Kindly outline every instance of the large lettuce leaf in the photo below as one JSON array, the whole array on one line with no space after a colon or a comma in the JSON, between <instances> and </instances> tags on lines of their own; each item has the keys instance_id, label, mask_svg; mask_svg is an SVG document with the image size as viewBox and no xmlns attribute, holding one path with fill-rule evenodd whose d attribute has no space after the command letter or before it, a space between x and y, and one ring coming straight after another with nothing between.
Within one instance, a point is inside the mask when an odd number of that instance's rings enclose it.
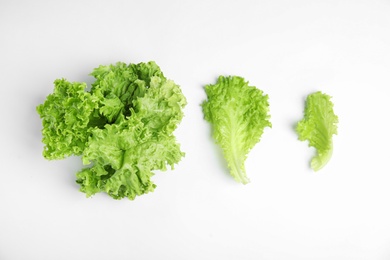
<instances>
[{"instance_id":1,"label":"large lettuce leaf","mask_svg":"<svg viewBox=\"0 0 390 260\"><path fill-rule=\"evenodd\" d=\"M234 76L227 76L229 77L220 76L216 84L206 85L205 90L207 95L207 99L202 105L205 119L212 124L213 133L213 137L218 145L222 148L224 156L228 164L231 174L237 182L245 184L249 182L245 168L245 161L250 150L259 142L265 127L271 127L269 111L268 95L264 95L262 91L253 86L249 86L247 82L242 77Z\"/></svg>"},{"instance_id":2,"label":"large lettuce leaf","mask_svg":"<svg viewBox=\"0 0 390 260\"><path fill-rule=\"evenodd\" d=\"M105 129L95 129L89 141L83 156L83 163L88 164L93 163L92 167L84 169L77 174L78 179L77 181L81 186L81 190L89 196L101 191L107 192L108 194L116 199L126 197L130 199L134 199L136 195L140 195L154 190L155 184L150 180L154 170L166 170L167 163L173 168L174 164L178 163L183 155L178 144L173 135L165 135L157 134L152 130L138 118L131 118L128 120L123 120L120 124L106 125Z\"/></svg>"}]
</instances>

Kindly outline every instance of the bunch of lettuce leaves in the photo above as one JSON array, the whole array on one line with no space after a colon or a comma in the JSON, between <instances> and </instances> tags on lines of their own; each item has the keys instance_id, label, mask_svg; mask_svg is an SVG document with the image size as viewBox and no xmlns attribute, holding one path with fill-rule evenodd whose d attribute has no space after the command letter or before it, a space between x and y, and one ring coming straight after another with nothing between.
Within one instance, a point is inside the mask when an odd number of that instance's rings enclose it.
<instances>
[{"instance_id":1,"label":"bunch of lettuce leaves","mask_svg":"<svg viewBox=\"0 0 390 260\"><path fill-rule=\"evenodd\" d=\"M249 86L244 78L236 76L220 76L216 84L211 84L204 87L208 98L202 104L205 119L211 123L213 131L213 137L218 145L222 148L224 156L227 162L230 173L236 181L245 184L249 182L245 168L245 161L250 150L259 142L265 127L271 127L269 108L268 95L263 94L263 91L253 86Z\"/></svg>"},{"instance_id":2,"label":"bunch of lettuce leaves","mask_svg":"<svg viewBox=\"0 0 390 260\"><path fill-rule=\"evenodd\" d=\"M298 139L302 141L308 141L310 146L315 148L317 153L311 161L311 168L315 171L322 169L329 161L333 152L333 141L332 136L337 133L337 128L338 118L335 114L333 108L333 104L330 96L319 91L307 96L305 105L304 118L300 121L299 121L296 127L296 131L298 135Z\"/></svg>"},{"instance_id":3,"label":"bunch of lettuce leaves","mask_svg":"<svg viewBox=\"0 0 390 260\"><path fill-rule=\"evenodd\" d=\"M91 75L96 79L89 92L86 83L70 82L64 79L59 79L54 82L54 92L46 97L45 102L36 108L42 120L42 130L44 147L43 156L48 160L61 159L72 155L81 156L83 163L88 166L77 173L77 182L80 186L80 190L85 193L88 197L99 192L104 192L116 199L127 198L132 200L137 196L153 191L156 186L151 180L155 170L166 170L168 165L172 168L179 162L184 155L173 133L182 119L186 100L179 86L165 77L155 62L127 64L119 62L115 65L101 66L94 69Z\"/></svg>"}]
</instances>

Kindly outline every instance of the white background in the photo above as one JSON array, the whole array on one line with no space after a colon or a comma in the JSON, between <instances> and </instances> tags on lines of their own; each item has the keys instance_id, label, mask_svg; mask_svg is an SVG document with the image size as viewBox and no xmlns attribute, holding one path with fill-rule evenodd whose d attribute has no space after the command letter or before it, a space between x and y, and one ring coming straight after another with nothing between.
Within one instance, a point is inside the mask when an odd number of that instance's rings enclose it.
<instances>
[{"instance_id":1,"label":"white background","mask_svg":"<svg viewBox=\"0 0 390 260\"><path fill-rule=\"evenodd\" d=\"M390 122L390 1L363 0L349 1L247 1L181 1L78 1L19 1L3 0L0 4L0 111L1 115L0 226L0 260L51 259L262 259L268 260L319 259L390 259L390 173L389 168ZM75 173L82 168L80 158L70 158L60 161L47 161L42 157L41 122L34 108L53 90L53 81L58 78L91 83L93 78L87 75L98 65L118 62L135 63L155 60L166 76L181 86L188 101L184 118L176 133L186 155L175 170L157 174L152 178L158 187L154 192L134 199L115 201L103 193L87 199L75 183ZM265 131L260 142L251 152L246 162L247 173L252 182L247 185L238 184L229 176L220 151L211 138L210 125L204 121L200 105L206 96L202 86L216 81L218 75L240 75L269 95L273 127ZM319 172L312 172L308 163L315 152L298 139L292 127L302 118L305 96L318 89L332 96L339 119L339 134L334 137L334 154L328 165Z\"/></svg>"}]
</instances>

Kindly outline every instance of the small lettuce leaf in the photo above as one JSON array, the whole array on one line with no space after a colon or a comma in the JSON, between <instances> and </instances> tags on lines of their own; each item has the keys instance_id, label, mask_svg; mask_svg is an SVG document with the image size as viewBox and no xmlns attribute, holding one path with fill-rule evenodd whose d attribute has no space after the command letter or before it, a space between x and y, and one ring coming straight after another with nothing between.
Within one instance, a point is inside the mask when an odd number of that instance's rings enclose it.
<instances>
[{"instance_id":1,"label":"small lettuce leaf","mask_svg":"<svg viewBox=\"0 0 390 260\"><path fill-rule=\"evenodd\" d=\"M247 82L242 77L234 76L227 76L229 77L220 76L216 84L212 85L207 85L205 89L207 96L207 100L202 103L203 110L205 119L211 123L213 131L213 137L218 145L222 148L224 156L227 162L231 174L237 182L247 184L249 180L246 174L245 165L245 161L250 150L259 142L265 127L271 127L269 111L268 95L264 95L262 91L253 86L249 86Z\"/></svg>"},{"instance_id":2,"label":"small lettuce leaf","mask_svg":"<svg viewBox=\"0 0 390 260\"><path fill-rule=\"evenodd\" d=\"M299 121L296 127L296 131L298 135L298 139L302 141L308 141L310 146L315 148L317 154L311 161L311 168L315 171L322 169L329 161L333 152L333 143L332 136L337 133L338 116L335 115L333 108L333 104L330 96L319 91L307 96L303 120Z\"/></svg>"}]
</instances>

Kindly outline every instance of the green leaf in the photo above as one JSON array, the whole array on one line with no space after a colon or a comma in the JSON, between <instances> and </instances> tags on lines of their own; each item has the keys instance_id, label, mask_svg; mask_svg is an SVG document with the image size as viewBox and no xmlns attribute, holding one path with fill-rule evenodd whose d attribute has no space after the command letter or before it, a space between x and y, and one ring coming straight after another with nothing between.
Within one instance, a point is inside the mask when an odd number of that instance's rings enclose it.
<instances>
[{"instance_id":1,"label":"green leaf","mask_svg":"<svg viewBox=\"0 0 390 260\"><path fill-rule=\"evenodd\" d=\"M137 99L134 103L135 116L139 118L146 125L157 133L161 132L171 134L175 130L182 119L183 115L184 115L182 109L187 103L185 98L181 91L180 87L170 80L165 80L154 75L150 80L150 86L144 96Z\"/></svg>"},{"instance_id":2,"label":"green leaf","mask_svg":"<svg viewBox=\"0 0 390 260\"><path fill-rule=\"evenodd\" d=\"M337 127L338 119L333 110L333 104L330 99L331 97L319 91L309 95L306 100L304 115L304 118L298 122L296 129L299 140L304 141L308 140L310 146L315 148L317 152L316 156L311 160L311 167L314 171L318 171L326 165L332 156L333 146L332 136L337 133Z\"/></svg>"},{"instance_id":3,"label":"green leaf","mask_svg":"<svg viewBox=\"0 0 390 260\"><path fill-rule=\"evenodd\" d=\"M92 71L91 75L96 78L89 93L85 91L86 83L70 83L65 80L56 81L54 94L49 95L45 103L36 107L43 120L43 131L45 146L44 157L51 159L60 159L71 154L82 155L82 160L88 167L77 173L77 182L80 186L80 190L90 196L99 192L105 192L115 199L128 198L132 200L137 196L153 191L156 185L150 180L156 170L166 170L168 165L172 167L179 162L184 155L173 133L183 116L183 109L186 104L186 100L179 86L172 81L166 79L160 69L155 62L142 63L129 65L120 62L114 65L100 66Z\"/></svg>"},{"instance_id":4,"label":"green leaf","mask_svg":"<svg viewBox=\"0 0 390 260\"><path fill-rule=\"evenodd\" d=\"M120 124L107 125L104 129L95 129L86 149L83 156L83 162L86 164L93 162L92 167L83 170L77 174L78 179L77 181L81 186L81 190L90 196L98 192L103 191L107 193L114 198L118 199L126 197L132 200L136 196L153 191L156 185L151 180L154 170L166 170L166 165L173 165L179 162L183 155L173 135L160 135L156 134L138 119L133 117L128 120L124 121Z\"/></svg>"},{"instance_id":5,"label":"green leaf","mask_svg":"<svg viewBox=\"0 0 390 260\"><path fill-rule=\"evenodd\" d=\"M37 107L37 111L42 119L42 123L43 127L42 132L43 137L42 141L45 145L43 153L44 157L48 159L61 159L71 155L81 155L92 129L89 126L89 120L93 110L97 108L98 102L96 98L89 93L85 92L86 84L75 82L71 83L64 79L59 79L54 82L54 93L48 95L44 103Z\"/></svg>"},{"instance_id":6,"label":"green leaf","mask_svg":"<svg viewBox=\"0 0 390 260\"><path fill-rule=\"evenodd\" d=\"M225 77L220 76L216 84L212 85L206 85L205 90L207 95L207 99L202 105L205 119L212 124L213 132L213 137L218 145L222 148L224 156L228 164L231 174L237 182L245 184L249 182L245 168L245 161L250 150L259 142L265 127L271 127L269 111L268 95L264 95L262 91L248 84L242 77L234 76Z\"/></svg>"}]
</instances>

